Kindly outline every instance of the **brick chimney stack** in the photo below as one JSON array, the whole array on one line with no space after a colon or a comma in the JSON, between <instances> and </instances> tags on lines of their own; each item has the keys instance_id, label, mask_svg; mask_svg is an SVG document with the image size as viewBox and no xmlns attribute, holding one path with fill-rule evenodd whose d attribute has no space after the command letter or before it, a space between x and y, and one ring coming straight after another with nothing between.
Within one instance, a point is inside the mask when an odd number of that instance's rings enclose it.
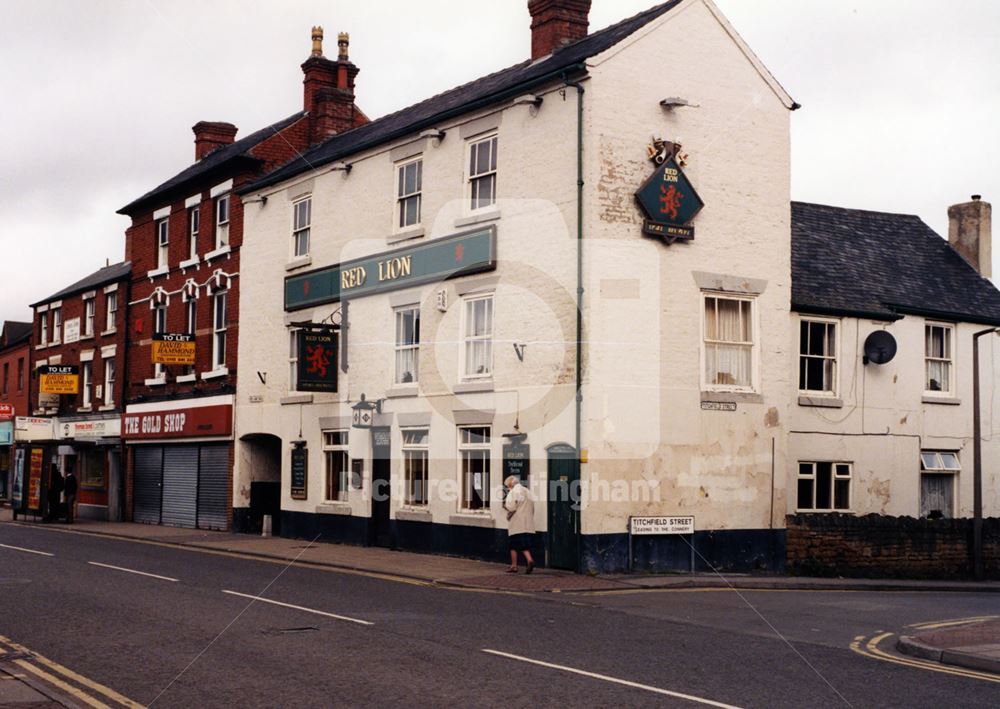
<instances>
[{"instance_id":1,"label":"brick chimney stack","mask_svg":"<svg viewBox=\"0 0 1000 709\"><path fill-rule=\"evenodd\" d=\"M218 122L200 121L191 128L195 135L195 145L196 161L200 161L205 156L222 146L233 143L238 130L235 125L225 122Z\"/></svg>"},{"instance_id":2,"label":"brick chimney stack","mask_svg":"<svg viewBox=\"0 0 1000 709\"><path fill-rule=\"evenodd\" d=\"M310 146L319 143L331 135L348 130L367 121L356 107L354 101L355 79L360 69L348 60L349 35L341 32L338 37L338 59L333 61L324 57L322 49L323 27L312 27L312 54L301 66L304 76L304 96L303 109L309 114L310 136Z\"/></svg>"},{"instance_id":3,"label":"brick chimney stack","mask_svg":"<svg viewBox=\"0 0 1000 709\"><path fill-rule=\"evenodd\" d=\"M592 0L529 0L528 9L531 16L532 48L532 61L550 54L563 46L586 36L588 28L588 17Z\"/></svg>"},{"instance_id":4,"label":"brick chimney stack","mask_svg":"<svg viewBox=\"0 0 1000 709\"><path fill-rule=\"evenodd\" d=\"M981 195L972 195L970 202L953 205L948 208L949 226L949 243L961 255L985 278L991 278L992 273L991 234L991 205L981 200Z\"/></svg>"}]
</instances>

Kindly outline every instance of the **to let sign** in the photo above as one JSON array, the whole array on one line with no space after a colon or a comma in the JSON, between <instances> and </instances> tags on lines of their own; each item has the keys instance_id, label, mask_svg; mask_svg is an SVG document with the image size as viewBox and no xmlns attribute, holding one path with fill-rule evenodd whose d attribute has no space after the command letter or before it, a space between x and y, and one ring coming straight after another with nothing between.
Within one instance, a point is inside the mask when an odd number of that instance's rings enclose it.
<instances>
[{"instance_id":1,"label":"to let sign","mask_svg":"<svg viewBox=\"0 0 1000 709\"><path fill-rule=\"evenodd\" d=\"M46 394L54 394L58 395L69 394L74 395L78 393L78 386L79 368L75 365L47 365L39 367L40 385L40 392Z\"/></svg>"},{"instance_id":2,"label":"to let sign","mask_svg":"<svg viewBox=\"0 0 1000 709\"><path fill-rule=\"evenodd\" d=\"M174 333L154 333L152 337L152 360L153 364L174 365L195 365L196 348L194 335Z\"/></svg>"},{"instance_id":3,"label":"to let sign","mask_svg":"<svg viewBox=\"0 0 1000 709\"><path fill-rule=\"evenodd\" d=\"M631 535L658 535L693 534L695 530L694 516L632 516L629 521Z\"/></svg>"},{"instance_id":4,"label":"to let sign","mask_svg":"<svg viewBox=\"0 0 1000 709\"><path fill-rule=\"evenodd\" d=\"M227 404L167 410L130 413L123 414L121 426L122 437L128 440L217 436L228 436L232 434L232 404Z\"/></svg>"},{"instance_id":5,"label":"to let sign","mask_svg":"<svg viewBox=\"0 0 1000 709\"><path fill-rule=\"evenodd\" d=\"M338 348L337 333L331 330L301 330L298 334L298 361L296 391L336 392L338 384L337 355Z\"/></svg>"}]
</instances>

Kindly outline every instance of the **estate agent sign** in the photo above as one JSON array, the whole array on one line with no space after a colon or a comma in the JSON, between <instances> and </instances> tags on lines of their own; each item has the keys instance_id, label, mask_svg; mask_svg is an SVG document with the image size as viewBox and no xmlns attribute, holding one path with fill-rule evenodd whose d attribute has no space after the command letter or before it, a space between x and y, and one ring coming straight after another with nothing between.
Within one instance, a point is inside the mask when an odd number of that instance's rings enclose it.
<instances>
[{"instance_id":1,"label":"estate agent sign","mask_svg":"<svg viewBox=\"0 0 1000 709\"><path fill-rule=\"evenodd\" d=\"M40 383L40 392L46 394L53 394L60 395L65 394L74 395L78 393L78 385L79 367L75 365L46 365L39 367Z\"/></svg>"},{"instance_id":2,"label":"estate agent sign","mask_svg":"<svg viewBox=\"0 0 1000 709\"><path fill-rule=\"evenodd\" d=\"M656 139L648 149L649 158L658 167L635 193L639 205L648 218L643 223L643 234L662 239L669 244L676 240L693 240L694 228L689 224L704 204L681 169L684 159L678 144Z\"/></svg>"},{"instance_id":3,"label":"estate agent sign","mask_svg":"<svg viewBox=\"0 0 1000 709\"><path fill-rule=\"evenodd\" d=\"M174 365L195 365L196 348L194 335L174 333L154 333L152 337L152 360L153 364Z\"/></svg>"}]
</instances>

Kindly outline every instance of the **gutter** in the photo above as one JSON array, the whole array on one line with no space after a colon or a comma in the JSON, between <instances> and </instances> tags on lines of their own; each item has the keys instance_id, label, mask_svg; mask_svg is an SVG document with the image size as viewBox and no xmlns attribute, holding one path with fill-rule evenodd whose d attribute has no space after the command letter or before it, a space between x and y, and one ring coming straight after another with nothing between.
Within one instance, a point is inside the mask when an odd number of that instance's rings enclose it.
<instances>
[{"instance_id":1,"label":"gutter","mask_svg":"<svg viewBox=\"0 0 1000 709\"><path fill-rule=\"evenodd\" d=\"M520 82L503 90L440 112L422 120L412 123L383 135L363 141L342 152L335 152L321 159L313 160L296 171L280 174L280 169L261 179L234 191L239 196L257 191L344 158L384 144L424 129L433 127L440 122L516 97L531 89L558 79L565 81L568 75L586 73L586 63L578 62L568 66L553 70L535 78ZM349 135L350 131L339 135ZM359 130L363 126L352 130Z\"/></svg>"}]
</instances>

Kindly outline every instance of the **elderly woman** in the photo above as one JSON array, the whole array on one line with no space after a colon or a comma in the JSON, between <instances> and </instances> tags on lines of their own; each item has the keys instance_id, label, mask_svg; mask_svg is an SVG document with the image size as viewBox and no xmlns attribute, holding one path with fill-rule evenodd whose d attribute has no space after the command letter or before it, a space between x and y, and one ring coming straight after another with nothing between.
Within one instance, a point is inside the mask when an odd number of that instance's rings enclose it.
<instances>
[{"instance_id":1,"label":"elderly woman","mask_svg":"<svg viewBox=\"0 0 1000 709\"><path fill-rule=\"evenodd\" d=\"M512 475L503 480L508 492L503 504L507 514L511 564L507 572L516 574L518 566L518 552L523 553L527 564L526 573L532 573L534 566L533 558L530 550L534 535L534 503L530 492L520 481L518 477Z\"/></svg>"}]
</instances>

